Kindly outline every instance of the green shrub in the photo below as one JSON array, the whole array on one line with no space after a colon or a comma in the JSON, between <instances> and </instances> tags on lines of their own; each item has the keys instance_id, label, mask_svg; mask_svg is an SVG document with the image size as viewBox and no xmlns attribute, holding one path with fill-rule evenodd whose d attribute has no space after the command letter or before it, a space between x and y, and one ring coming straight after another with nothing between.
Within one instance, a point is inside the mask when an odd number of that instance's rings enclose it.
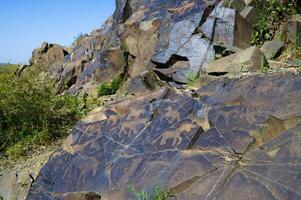
<instances>
[{"instance_id":1,"label":"green shrub","mask_svg":"<svg viewBox=\"0 0 301 200\"><path fill-rule=\"evenodd\" d=\"M187 76L187 85L191 86L195 84L198 79L198 75L197 75L192 71L188 73Z\"/></svg>"},{"instance_id":2,"label":"green shrub","mask_svg":"<svg viewBox=\"0 0 301 200\"><path fill-rule=\"evenodd\" d=\"M15 72L18 66L19 65L10 64L6 64L8 65L0 65L0 73L8 73Z\"/></svg>"},{"instance_id":3,"label":"green shrub","mask_svg":"<svg viewBox=\"0 0 301 200\"><path fill-rule=\"evenodd\" d=\"M111 95L116 94L116 93L121 86L124 80L122 77L123 76L118 75L120 76L116 76L111 82L100 84L97 89L99 97L100 96Z\"/></svg>"},{"instance_id":4,"label":"green shrub","mask_svg":"<svg viewBox=\"0 0 301 200\"><path fill-rule=\"evenodd\" d=\"M143 191L136 191L134 187L131 185L128 187L129 191L129 192L133 193L135 197L135 200L167 200L174 196L172 193L167 190L162 189L158 187L153 188L152 192L150 193L146 192L142 190Z\"/></svg>"},{"instance_id":5,"label":"green shrub","mask_svg":"<svg viewBox=\"0 0 301 200\"><path fill-rule=\"evenodd\" d=\"M55 95L54 83L50 80L46 74L40 76L34 69L29 69L20 77L18 77L12 73L0 73L0 152L4 152L12 158L17 158L25 154L30 150L40 145L45 145L59 138L68 134L70 128L80 117L82 113L80 111L80 99L77 97L63 95L59 96Z\"/></svg>"},{"instance_id":6,"label":"green shrub","mask_svg":"<svg viewBox=\"0 0 301 200\"><path fill-rule=\"evenodd\" d=\"M275 35L276 32L279 28L281 24L281 21L286 20L291 16L297 12L296 9L296 0L292 0L287 3L282 3L278 0L271 0L267 1L257 0L255 2L257 7L260 8L265 8L263 9L258 9L259 11L257 14L257 22L255 26L255 31L253 35L252 44L255 45L261 45L266 41L272 40Z\"/></svg>"}]
</instances>

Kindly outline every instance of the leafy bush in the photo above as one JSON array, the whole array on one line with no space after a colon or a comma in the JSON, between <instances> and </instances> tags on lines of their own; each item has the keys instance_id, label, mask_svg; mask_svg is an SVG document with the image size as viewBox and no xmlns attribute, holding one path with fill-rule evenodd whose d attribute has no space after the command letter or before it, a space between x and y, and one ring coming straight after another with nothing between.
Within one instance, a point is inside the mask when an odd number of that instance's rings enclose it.
<instances>
[{"instance_id":1,"label":"leafy bush","mask_svg":"<svg viewBox=\"0 0 301 200\"><path fill-rule=\"evenodd\" d=\"M80 118L81 114L79 110L80 102L79 98L65 95L59 96L55 95L54 83L48 78L46 73L38 76L36 70L30 69L19 78L12 73L0 73L0 152L4 152L12 158L17 158L25 154L30 150L38 146L47 144L67 134L71 126L76 121Z\"/></svg>"},{"instance_id":2,"label":"leafy bush","mask_svg":"<svg viewBox=\"0 0 301 200\"><path fill-rule=\"evenodd\" d=\"M97 89L98 93L99 96L110 95L116 94L116 93L121 86L124 80L122 77L123 76L116 76L111 82L100 84Z\"/></svg>"},{"instance_id":3,"label":"leafy bush","mask_svg":"<svg viewBox=\"0 0 301 200\"><path fill-rule=\"evenodd\" d=\"M265 8L263 9L259 9L258 8L259 12L257 15L257 23L254 28L255 28L255 31L253 35L252 44L255 45L261 45L266 41L272 40L277 30L280 26L281 21L288 19L291 16L297 12L296 9L296 0L292 0L287 3L282 3L278 0L271 0L267 1L257 0L255 2L257 7L260 8Z\"/></svg>"},{"instance_id":4,"label":"leafy bush","mask_svg":"<svg viewBox=\"0 0 301 200\"><path fill-rule=\"evenodd\" d=\"M128 189L129 189L129 192L133 193L135 197L135 200L167 200L174 196L170 191L161 189L162 188L156 187L155 187L151 193L146 192L142 190L143 191L136 191L135 189L131 184Z\"/></svg>"}]
</instances>

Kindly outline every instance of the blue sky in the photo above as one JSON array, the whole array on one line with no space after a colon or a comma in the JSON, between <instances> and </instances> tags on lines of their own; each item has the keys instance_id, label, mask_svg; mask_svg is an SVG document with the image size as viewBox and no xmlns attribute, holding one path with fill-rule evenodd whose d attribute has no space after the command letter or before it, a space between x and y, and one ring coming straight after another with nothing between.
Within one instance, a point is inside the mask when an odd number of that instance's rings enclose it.
<instances>
[{"instance_id":1,"label":"blue sky","mask_svg":"<svg viewBox=\"0 0 301 200\"><path fill-rule=\"evenodd\" d=\"M70 45L73 41L75 36L81 33L88 33L97 28L114 12L115 6L115 0L0 0L0 63L4 63L8 62L15 63L27 63L32 53L33 49L41 45L43 41L65 45Z\"/></svg>"}]
</instances>

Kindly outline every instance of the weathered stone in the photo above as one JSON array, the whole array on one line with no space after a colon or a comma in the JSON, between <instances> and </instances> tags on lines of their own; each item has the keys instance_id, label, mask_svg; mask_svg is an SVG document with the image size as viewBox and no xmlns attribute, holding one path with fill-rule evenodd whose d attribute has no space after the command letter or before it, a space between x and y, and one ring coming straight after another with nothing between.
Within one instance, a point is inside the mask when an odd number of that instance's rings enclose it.
<instances>
[{"instance_id":1,"label":"weathered stone","mask_svg":"<svg viewBox=\"0 0 301 200\"><path fill-rule=\"evenodd\" d=\"M247 22L238 12L232 9L223 7L224 6L218 4L201 27L201 31L206 37L212 39L216 43L220 43L224 44L228 46L234 46L240 48L246 48L251 46L250 44L252 37L253 30L252 25Z\"/></svg>"},{"instance_id":2,"label":"weathered stone","mask_svg":"<svg viewBox=\"0 0 301 200\"><path fill-rule=\"evenodd\" d=\"M15 162L11 160L3 165L4 157L0 161L0 199L7 200L25 200L27 196L30 189L31 185L36 179L39 172L42 167L48 160L51 155L57 147L57 146L47 148L43 148L43 152L33 153L32 158L23 158L22 162Z\"/></svg>"},{"instance_id":3,"label":"weathered stone","mask_svg":"<svg viewBox=\"0 0 301 200\"><path fill-rule=\"evenodd\" d=\"M223 0L222 3L223 6L225 7L234 9L238 11L239 12L241 12L246 6L245 2L241 0Z\"/></svg>"},{"instance_id":4,"label":"weathered stone","mask_svg":"<svg viewBox=\"0 0 301 200\"><path fill-rule=\"evenodd\" d=\"M271 41L266 41L261 48L261 50L264 54L267 59L273 59L280 53L283 46L283 42L279 40L276 39Z\"/></svg>"},{"instance_id":5,"label":"weathered stone","mask_svg":"<svg viewBox=\"0 0 301 200\"><path fill-rule=\"evenodd\" d=\"M246 6L240 13L240 15L248 21L251 25L255 25L257 22L257 8L254 6Z\"/></svg>"},{"instance_id":6,"label":"weathered stone","mask_svg":"<svg viewBox=\"0 0 301 200\"><path fill-rule=\"evenodd\" d=\"M70 192L72 193L67 193L63 195L63 200L101 200L101 196L93 192Z\"/></svg>"},{"instance_id":7,"label":"weathered stone","mask_svg":"<svg viewBox=\"0 0 301 200\"><path fill-rule=\"evenodd\" d=\"M170 34L170 41L169 45L165 51L155 55L152 60L155 62L165 64L171 59L173 55L182 57L186 58L189 62L189 69L182 69L175 72L172 76L173 80L184 83L187 83L187 74L192 73L196 76L202 68L202 66L206 63L211 59L214 58L214 50L209 41L205 39L201 38L201 35L192 35L192 34L196 28L195 24L190 21L186 20L187 21L182 21L177 23L173 28Z\"/></svg>"},{"instance_id":8,"label":"weathered stone","mask_svg":"<svg viewBox=\"0 0 301 200\"><path fill-rule=\"evenodd\" d=\"M248 47L252 30L251 26L235 10L223 7L218 0L209 1L199 0L192 0L179 2L167 0L148 0L144 1L132 0L118 0L116 3L116 10L113 16L108 19L101 28L96 30L89 34L84 34L77 38L70 48L68 55L65 55L64 61L57 63L51 67L51 76L58 82L58 92L64 92L62 87L67 82L68 93L75 94L82 92L83 89L93 85L112 80L112 74L117 75L122 71L127 71L127 75L131 78L138 76L146 71L153 71L155 67L160 69L171 67L176 62L172 60L176 55L182 57L189 61L189 69L180 69L174 72L170 81L186 83L188 74L196 75L205 70L204 66L208 61L212 61L215 57L212 41L218 44L225 43L225 46L230 46L242 48ZM230 2L228 0L227 5L231 7L236 4L243 5L244 3L240 1ZM215 35L209 34L204 29L211 29L211 33L215 31ZM233 6L239 8L241 10L242 6Z\"/></svg>"},{"instance_id":9,"label":"weathered stone","mask_svg":"<svg viewBox=\"0 0 301 200\"><path fill-rule=\"evenodd\" d=\"M90 84L91 82L102 83L108 82L112 80L117 76L124 73L124 69L126 65L125 57L122 50L118 47L114 47L97 54L95 58L89 61L85 59L71 62L65 62L61 75L61 82L67 83L69 93L73 94L77 93L84 88L86 84Z\"/></svg>"},{"instance_id":10,"label":"weathered stone","mask_svg":"<svg viewBox=\"0 0 301 200\"><path fill-rule=\"evenodd\" d=\"M301 75L278 74L271 76L254 76L241 79L220 78L197 90L193 98L167 90L163 90L131 100L112 105L105 110L106 120L87 124L77 124L68 140L68 148L57 150L49 161L43 168L29 193L28 200L35 199L60 199L68 192L92 191L101 194L105 200L132 199L134 195L128 192L127 188L130 183L138 190L150 191L154 186L165 187L169 189L176 195L175 199L187 200L210 199L226 200L239 199L279 199L284 200L299 199L301 167L300 147L301 109L299 102L301 91Z\"/></svg>"},{"instance_id":11,"label":"weathered stone","mask_svg":"<svg viewBox=\"0 0 301 200\"><path fill-rule=\"evenodd\" d=\"M287 62L290 66L297 67L301 67L301 59L293 58L289 58L288 57Z\"/></svg>"},{"instance_id":12,"label":"weathered stone","mask_svg":"<svg viewBox=\"0 0 301 200\"><path fill-rule=\"evenodd\" d=\"M282 27L282 34L284 37L286 42L290 42L294 44L296 48L297 47L301 47L301 38L300 34L301 30L301 23L300 21L290 20Z\"/></svg>"},{"instance_id":13,"label":"weathered stone","mask_svg":"<svg viewBox=\"0 0 301 200\"><path fill-rule=\"evenodd\" d=\"M29 64L31 65L35 65L48 68L49 67L53 64L56 63L63 62L65 57L68 53L67 48L65 48L59 45L55 44L49 44L45 42L44 42L41 47L34 50L32 54L32 57Z\"/></svg>"},{"instance_id":14,"label":"weathered stone","mask_svg":"<svg viewBox=\"0 0 301 200\"><path fill-rule=\"evenodd\" d=\"M82 121L82 122L87 123L91 123L104 120L108 118L107 117L104 113L104 109L103 107L99 107L94 109L86 115Z\"/></svg>"},{"instance_id":15,"label":"weathered stone","mask_svg":"<svg viewBox=\"0 0 301 200\"><path fill-rule=\"evenodd\" d=\"M203 65L214 59L215 55L215 52L212 45L210 45L210 42L205 39L201 38L201 35L197 35L189 36L191 33L187 32L183 27L182 24L178 24L178 26L175 25L175 29L172 30L170 43L165 53L158 54L153 57L153 61L164 64L170 61L163 58L171 59L173 55L178 56L185 58L189 61L189 67L184 69L185 68L179 68L174 66L170 66L175 70L172 76L173 80L179 82L183 83L187 83L187 76L190 72L194 75L198 74ZM190 32L192 32L195 28L191 22L187 22L191 28L190 27ZM183 33L182 35L177 32L181 30ZM185 33L188 36L183 36ZM174 35L175 38L171 37Z\"/></svg>"},{"instance_id":16,"label":"weathered stone","mask_svg":"<svg viewBox=\"0 0 301 200\"><path fill-rule=\"evenodd\" d=\"M252 0L244 0L246 5L250 5L254 3L256 1Z\"/></svg>"},{"instance_id":17,"label":"weathered stone","mask_svg":"<svg viewBox=\"0 0 301 200\"><path fill-rule=\"evenodd\" d=\"M126 37L125 42L126 45L130 54L134 57L134 61L130 65L128 72L131 77L134 77L150 69L148 67L153 54L154 54L158 43L158 37L159 25L161 24L154 20L149 21L140 23L139 28L135 27L128 27L124 37Z\"/></svg>"},{"instance_id":18,"label":"weathered stone","mask_svg":"<svg viewBox=\"0 0 301 200\"><path fill-rule=\"evenodd\" d=\"M141 74L131 78L128 82L124 84L122 88L119 91L116 98L120 98L122 96L126 97L127 96L132 96L130 97L145 95L149 93L153 92L157 90L161 87L165 85L166 85L166 83L161 81L158 77L153 71L149 72L145 71L145 72Z\"/></svg>"},{"instance_id":19,"label":"weathered stone","mask_svg":"<svg viewBox=\"0 0 301 200\"><path fill-rule=\"evenodd\" d=\"M207 64L206 67L206 72L209 73L231 73L250 72L255 72L259 70L267 61L266 61L265 57L258 47L251 47L247 49L242 51L217 60Z\"/></svg>"},{"instance_id":20,"label":"weathered stone","mask_svg":"<svg viewBox=\"0 0 301 200\"><path fill-rule=\"evenodd\" d=\"M175 63L170 67L168 68L155 68L154 70L157 72L159 72L165 76L169 78L173 78L172 77L177 71L185 69L189 69L190 68L189 61L178 61Z\"/></svg>"},{"instance_id":21,"label":"weathered stone","mask_svg":"<svg viewBox=\"0 0 301 200\"><path fill-rule=\"evenodd\" d=\"M184 20L175 24L172 29L170 35L170 40L169 44L167 48L168 49L163 52L161 52L153 57L152 61L159 63L167 63L172 55L176 53L184 44L188 42L191 36L197 27L192 21L188 20Z\"/></svg>"}]
</instances>

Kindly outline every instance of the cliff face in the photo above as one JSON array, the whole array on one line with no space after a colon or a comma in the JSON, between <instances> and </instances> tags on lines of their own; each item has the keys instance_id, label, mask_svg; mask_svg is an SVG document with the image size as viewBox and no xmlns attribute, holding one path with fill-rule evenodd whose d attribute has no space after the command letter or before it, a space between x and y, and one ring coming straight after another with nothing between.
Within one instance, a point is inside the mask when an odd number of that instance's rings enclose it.
<instances>
[{"instance_id":1,"label":"cliff face","mask_svg":"<svg viewBox=\"0 0 301 200\"><path fill-rule=\"evenodd\" d=\"M66 49L55 46L47 46L47 51L35 51L33 57L41 58L50 65L52 75L57 81L58 91L63 92L62 85L67 83L67 93L91 92L98 84L109 81L122 74L128 79L122 93L141 95L135 99L118 102L105 106L99 119L92 123L81 123L76 125L62 148L57 150L43 168L29 191L28 199L84 199L82 191L94 192L97 198L112 200L134 198L127 188L132 183L135 188L149 191L155 186L167 188L175 195L174 199L188 200L211 199L280 199L285 200L300 199L301 155L301 107L299 102L301 97L301 77L299 73L271 73L267 75L257 74L268 64L271 69L279 71L292 65L270 60L278 55L283 43L275 41L265 45L261 50L257 47L251 47L253 27L258 9L253 1L183 0L116 0L116 10L101 28L78 38L70 48ZM214 78L203 86L199 86L192 91L181 91L174 89L183 87L194 77L206 73L212 75L225 75L229 77ZM290 36L295 30L288 25L283 27ZM48 62L52 57L49 52L58 56L55 62ZM167 84L156 84L162 80ZM295 24L301 23L295 20ZM33 59L33 63L39 59Z\"/></svg>"}]
</instances>

